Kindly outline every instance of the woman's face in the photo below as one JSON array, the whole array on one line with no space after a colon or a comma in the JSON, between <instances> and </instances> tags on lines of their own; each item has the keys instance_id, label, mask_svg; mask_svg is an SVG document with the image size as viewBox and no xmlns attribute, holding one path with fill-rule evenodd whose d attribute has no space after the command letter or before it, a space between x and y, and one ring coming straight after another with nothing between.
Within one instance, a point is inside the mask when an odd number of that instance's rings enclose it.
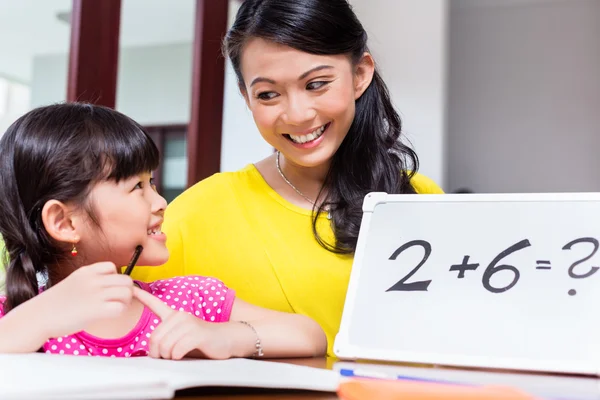
<instances>
[{"instance_id":1,"label":"woman's face","mask_svg":"<svg viewBox=\"0 0 600 400\"><path fill-rule=\"evenodd\" d=\"M374 69L373 59L366 53L357 65L352 65L349 55L314 55L258 38L253 38L245 44L241 57L241 70L245 85L241 89L260 133L269 144L283 153L288 161L303 167L316 167L328 163L339 147L347 134L355 116L355 101L360 97L371 81Z\"/></svg>"}]
</instances>

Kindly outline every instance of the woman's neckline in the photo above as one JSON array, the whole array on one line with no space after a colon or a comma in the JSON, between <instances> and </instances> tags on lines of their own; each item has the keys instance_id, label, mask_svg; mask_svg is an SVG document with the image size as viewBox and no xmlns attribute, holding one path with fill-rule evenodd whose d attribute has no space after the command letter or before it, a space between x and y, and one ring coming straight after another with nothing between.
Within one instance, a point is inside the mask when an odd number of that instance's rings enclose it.
<instances>
[{"instance_id":1,"label":"woman's neckline","mask_svg":"<svg viewBox=\"0 0 600 400\"><path fill-rule=\"evenodd\" d=\"M312 209L308 209L294 204L287 200L272 187L269 184L254 163L252 163L247 166L247 168L251 173L256 175L257 179L256 179L268 195L277 202L286 208L297 213L307 216L312 216L313 214ZM326 218L326 213L321 213L321 218Z\"/></svg>"}]
</instances>

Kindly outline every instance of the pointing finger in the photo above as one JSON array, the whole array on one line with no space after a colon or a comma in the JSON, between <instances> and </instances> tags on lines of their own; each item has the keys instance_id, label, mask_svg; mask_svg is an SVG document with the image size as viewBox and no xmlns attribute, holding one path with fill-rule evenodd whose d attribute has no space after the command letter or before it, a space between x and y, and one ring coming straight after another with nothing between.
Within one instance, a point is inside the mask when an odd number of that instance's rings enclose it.
<instances>
[{"instance_id":1,"label":"pointing finger","mask_svg":"<svg viewBox=\"0 0 600 400\"><path fill-rule=\"evenodd\" d=\"M159 317L163 321L167 319L175 311L165 304L159 299L153 295L144 290L134 286L134 296L139 300Z\"/></svg>"}]
</instances>

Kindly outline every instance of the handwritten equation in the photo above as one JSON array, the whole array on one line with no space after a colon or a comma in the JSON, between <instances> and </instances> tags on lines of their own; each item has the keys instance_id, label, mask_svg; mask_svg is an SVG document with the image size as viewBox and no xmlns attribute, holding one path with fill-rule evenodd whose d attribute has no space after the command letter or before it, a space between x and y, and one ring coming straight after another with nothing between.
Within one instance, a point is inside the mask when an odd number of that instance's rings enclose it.
<instances>
[{"instance_id":1,"label":"handwritten equation","mask_svg":"<svg viewBox=\"0 0 600 400\"><path fill-rule=\"evenodd\" d=\"M524 239L499 252L485 267L482 278L482 286L491 293L503 293L514 287L519 281L521 274L517 267L503 262L506 257L532 246L528 239ZM413 275L425 264L432 253L432 247L430 243L424 240L412 240L401 245L390 255L389 260L394 261L406 250L413 247L421 247L424 251L424 255L418 264L408 273L386 291L427 291L432 280L417 281L409 282ZM568 276L574 279L584 279L590 277L596 273L600 267L580 265L593 258L599 248L599 242L596 238L588 237L581 237L568 242L561 249L569 252L574 246L593 245L590 254L578 260L574 260L567 270ZM457 279L464 279L469 272L478 270L481 266L480 262L471 261L471 256L466 254L460 263L450 265L449 272L457 272ZM490 281L495 274L502 271L510 271L513 275L512 280L504 286L498 287L492 285ZM551 260L535 260L535 270L549 270L553 267ZM567 293L571 296L576 295L576 289L570 289Z\"/></svg>"}]
</instances>

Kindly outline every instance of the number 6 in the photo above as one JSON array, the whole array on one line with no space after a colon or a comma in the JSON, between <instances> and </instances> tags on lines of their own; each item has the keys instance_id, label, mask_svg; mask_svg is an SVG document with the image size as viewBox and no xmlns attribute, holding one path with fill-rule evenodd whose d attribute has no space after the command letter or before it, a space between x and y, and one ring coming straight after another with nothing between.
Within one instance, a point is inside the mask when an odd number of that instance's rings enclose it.
<instances>
[{"instance_id":1,"label":"number 6","mask_svg":"<svg viewBox=\"0 0 600 400\"><path fill-rule=\"evenodd\" d=\"M503 264L498 266L495 265L505 257L524 248L531 246L529 240L525 239L513 245L496 256L488 266L484 272L482 279L482 283L485 289L493 293L501 293L509 290L517 283L520 276L518 269L511 265L507 265ZM490 278L496 273L504 270L509 270L513 272L515 276L510 284L501 288L496 288L490 285Z\"/></svg>"}]
</instances>

